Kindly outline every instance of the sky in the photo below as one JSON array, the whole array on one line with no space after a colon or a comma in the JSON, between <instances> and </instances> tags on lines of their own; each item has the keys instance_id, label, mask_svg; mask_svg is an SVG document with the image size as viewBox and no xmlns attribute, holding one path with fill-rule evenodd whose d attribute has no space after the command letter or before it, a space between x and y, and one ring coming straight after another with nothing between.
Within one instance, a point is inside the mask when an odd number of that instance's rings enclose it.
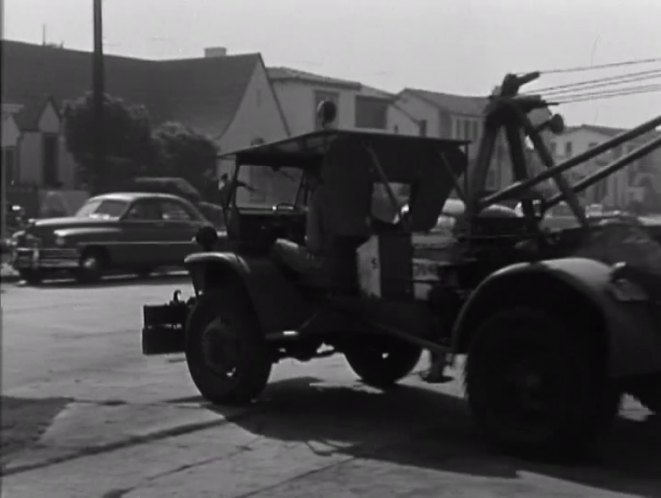
<instances>
[{"instance_id":1,"label":"sky","mask_svg":"<svg viewBox=\"0 0 661 498\"><path fill-rule=\"evenodd\" d=\"M334 77L351 79L392 92L408 87L466 95L488 95L507 73L584 66L661 57L661 0L262 0L103 0L104 53L155 59L202 57L205 47L224 46L230 54L261 52L267 66L286 66ZM92 0L4 0L3 38L41 44L44 32L47 43L63 43L65 48L92 50ZM556 106L569 124L595 124L628 128L661 114L661 92ZM661 69L661 62L607 70L543 75L530 89L638 71ZM661 84L661 78L636 84Z\"/></svg>"}]
</instances>

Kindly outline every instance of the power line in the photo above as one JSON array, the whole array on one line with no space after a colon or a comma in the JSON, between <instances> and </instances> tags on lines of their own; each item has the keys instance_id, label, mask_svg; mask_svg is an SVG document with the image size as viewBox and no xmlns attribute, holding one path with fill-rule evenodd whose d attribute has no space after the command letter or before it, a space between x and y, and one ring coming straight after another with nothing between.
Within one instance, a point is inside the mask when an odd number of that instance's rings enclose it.
<instances>
[{"instance_id":1,"label":"power line","mask_svg":"<svg viewBox=\"0 0 661 498\"><path fill-rule=\"evenodd\" d=\"M591 87L605 86L618 84L631 81L635 81L654 78L661 75L661 68L624 74L581 81L529 90L525 94L556 93L564 93L580 87L586 88Z\"/></svg>"},{"instance_id":2,"label":"power line","mask_svg":"<svg viewBox=\"0 0 661 498\"><path fill-rule=\"evenodd\" d=\"M611 63L596 65L572 67L567 68L539 70L539 72L543 74L554 74L561 73L578 72L602 69L615 67L619 67L642 64L645 64L657 62L661 62L661 56L656 58L653 58L634 60Z\"/></svg>"},{"instance_id":3,"label":"power line","mask_svg":"<svg viewBox=\"0 0 661 498\"><path fill-rule=\"evenodd\" d=\"M634 95L657 92L661 91L661 84L656 84L654 85L646 85L601 92L585 93L562 96L553 103L563 104L609 98Z\"/></svg>"}]
</instances>

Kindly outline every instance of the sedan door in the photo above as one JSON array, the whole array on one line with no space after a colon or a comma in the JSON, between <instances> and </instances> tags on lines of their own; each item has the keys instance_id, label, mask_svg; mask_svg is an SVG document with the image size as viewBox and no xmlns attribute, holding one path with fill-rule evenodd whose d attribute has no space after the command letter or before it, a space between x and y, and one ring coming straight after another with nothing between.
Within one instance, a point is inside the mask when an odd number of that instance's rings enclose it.
<instances>
[{"instance_id":1,"label":"sedan door","mask_svg":"<svg viewBox=\"0 0 661 498\"><path fill-rule=\"evenodd\" d=\"M116 247L112 258L118 265L139 268L152 268L166 264L167 258L167 252L164 243L167 238L159 204L153 199L139 199L133 203L121 221L121 238Z\"/></svg>"},{"instance_id":2,"label":"sedan door","mask_svg":"<svg viewBox=\"0 0 661 498\"><path fill-rule=\"evenodd\" d=\"M194 241L194 237L199 229L208 223L192 208L188 204L176 199L160 199L159 203L161 215L161 221L163 233L163 246L162 248L167 265L182 265L186 256L200 249Z\"/></svg>"}]
</instances>

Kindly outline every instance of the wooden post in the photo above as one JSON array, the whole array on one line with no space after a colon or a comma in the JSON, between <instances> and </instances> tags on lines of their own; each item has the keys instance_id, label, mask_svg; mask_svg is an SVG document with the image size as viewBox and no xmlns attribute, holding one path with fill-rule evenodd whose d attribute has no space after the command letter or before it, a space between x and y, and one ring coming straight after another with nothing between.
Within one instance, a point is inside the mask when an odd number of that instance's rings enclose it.
<instances>
[{"instance_id":1,"label":"wooden post","mask_svg":"<svg viewBox=\"0 0 661 498\"><path fill-rule=\"evenodd\" d=\"M95 146L94 162L91 171L92 175L92 188L94 193L98 193L106 179L105 170L104 121L104 71L103 48L102 17L102 0L94 0L93 7L94 39L93 66L93 92L94 112Z\"/></svg>"}]
</instances>

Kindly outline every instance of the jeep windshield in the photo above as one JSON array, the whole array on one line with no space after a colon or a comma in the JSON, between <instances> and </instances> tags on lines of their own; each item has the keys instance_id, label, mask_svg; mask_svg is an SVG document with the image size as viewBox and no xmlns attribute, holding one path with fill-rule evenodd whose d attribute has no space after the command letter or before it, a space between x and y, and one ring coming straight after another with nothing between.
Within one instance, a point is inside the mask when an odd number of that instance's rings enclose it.
<instances>
[{"instance_id":1,"label":"jeep windshield","mask_svg":"<svg viewBox=\"0 0 661 498\"><path fill-rule=\"evenodd\" d=\"M238 176L236 184L235 197L236 205L240 208L270 209L278 205L291 205L296 204L302 173L301 168L283 167L276 169L263 166L241 165L238 171Z\"/></svg>"},{"instance_id":2,"label":"jeep windshield","mask_svg":"<svg viewBox=\"0 0 661 498\"><path fill-rule=\"evenodd\" d=\"M125 212L129 204L127 201L118 199L90 199L76 212L75 217L84 218L117 219Z\"/></svg>"}]
</instances>

